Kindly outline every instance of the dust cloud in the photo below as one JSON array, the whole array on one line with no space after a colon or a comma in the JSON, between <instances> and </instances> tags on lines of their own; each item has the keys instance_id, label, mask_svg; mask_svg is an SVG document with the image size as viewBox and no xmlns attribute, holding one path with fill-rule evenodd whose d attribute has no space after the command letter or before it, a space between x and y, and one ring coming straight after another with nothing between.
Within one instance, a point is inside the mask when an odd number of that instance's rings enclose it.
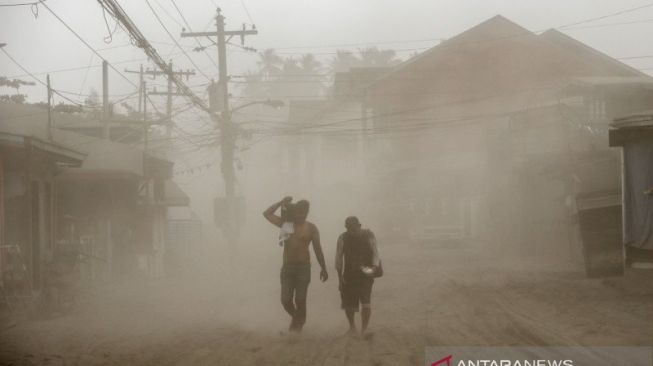
<instances>
[{"instance_id":1,"label":"dust cloud","mask_svg":"<svg viewBox=\"0 0 653 366\"><path fill-rule=\"evenodd\" d=\"M404 44L392 42L421 29L422 24L379 43L309 47L249 47L258 28L226 19L236 38L186 40L192 31L183 15L176 21L185 34L170 45L195 62L176 58L171 68L163 56L168 43L153 40L160 27L187 11L195 28L220 29L231 4L216 14L198 14L180 1L148 8L102 0L99 9L120 31L114 36L146 50L145 84L100 100L101 82L89 81L94 87L57 107L32 100L41 92L18 93L31 85L16 81L26 75L1 71L1 85L17 92L0 96L0 136L20 136L20 143L0 141L0 181L3 288L0 312L0 365L429 365L424 349L433 346L651 346L653 294L649 271L632 266L635 251L648 259L650 248L622 244L623 156L613 137L615 119L650 108L652 78L619 55L602 53L574 37L573 29L597 24L589 4L574 23L561 14L550 30L542 31L531 12L514 5L511 18L481 9L463 23L446 27L446 37ZM370 327L363 333L350 334L336 267L338 240L350 215L373 232L384 275L374 280L370 301L354 317L359 330L363 312L371 311ZM309 246L310 262L306 323L301 333L282 305L284 251L298 250L291 245L279 246L280 228L270 223L269 206L279 215L280 201L286 196L311 202L307 220L318 229L295 223L293 238ZM63 5L39 2L29 5L48 15L66 11ZM362 33L375 22L360 15L360 5L351 5ZM318 232L329 280L320 281ZM312 15L322 35L313 41L322 45L330 31ZM229 74L207 62L230 62ZM168 8L167 17L140 19ZM372 13L392 13L386 3ZM72 95L55 87L57 99ZM407 7L419 13L422 5L411 3ZM89 37L101 39L87 23ZM352 21L342 26L355 33ZM12 38L21 32L13 23Z\"/></svg>"}]
</instances>

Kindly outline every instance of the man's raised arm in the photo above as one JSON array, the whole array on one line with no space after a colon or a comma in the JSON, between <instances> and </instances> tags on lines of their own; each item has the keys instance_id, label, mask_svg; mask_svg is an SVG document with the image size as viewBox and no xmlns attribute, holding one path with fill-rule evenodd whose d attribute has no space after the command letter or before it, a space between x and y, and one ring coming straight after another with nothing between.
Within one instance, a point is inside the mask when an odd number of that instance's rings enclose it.
<instances>
[{"instance_id":1,"label":"man's raised arm","mask_svg":"<svg viewBox=\"0 0 653 366\"><path fill-rule=\"evenodd\" d=\"M292 197L286 197L278 202L273 204L267 209L263 213L263 215L269 222L278 227L281 227L283 224L282 218L274 213L283 205L292 202Z\"/></svg>"}]
</instances>

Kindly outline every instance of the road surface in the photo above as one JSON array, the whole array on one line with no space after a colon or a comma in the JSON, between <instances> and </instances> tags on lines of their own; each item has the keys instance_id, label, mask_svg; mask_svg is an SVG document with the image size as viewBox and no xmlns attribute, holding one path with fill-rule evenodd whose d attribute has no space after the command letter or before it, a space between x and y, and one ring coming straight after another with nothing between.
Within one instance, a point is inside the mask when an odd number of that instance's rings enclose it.
<instances>
[{"instance_id":1,"label":"road surface","mask_svg":"<svg viewBox=\"0 0 653 366\"><path fill-rule=\"evenodd\" d=\"M387 249L382 253L386 275L374 284L371 339L345 337L346 321L340 310L335 275L325 284L319 282L315 266L309 293L308 323L302 336L296 340L283 333L288 321L278 301L278 270L276 262L243 270L189 276L182 279L126 281L103 287L101 291L87 293L79 310L71 315L37 319L21 316L3 317L0 345L1 364L30 365L390 365L423 365L425 346L546 345L652 346L653 340L653 273L630 271L625 277L605 280L585 279L577 265L545 263L541 260L494 258L466 249L432 249L423 247L395 253Z\"/></svg>"}]
</instances>

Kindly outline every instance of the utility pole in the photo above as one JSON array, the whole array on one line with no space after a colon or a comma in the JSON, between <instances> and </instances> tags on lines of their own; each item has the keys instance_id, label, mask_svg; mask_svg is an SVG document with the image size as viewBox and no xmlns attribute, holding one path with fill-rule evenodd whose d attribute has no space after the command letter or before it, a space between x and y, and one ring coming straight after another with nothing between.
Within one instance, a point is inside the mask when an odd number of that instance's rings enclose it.
<instances>
[{"instance_id":1,"label":"utility pole","mask_svg":"<svg viewBox=\"0 0 653 366\"><path fill-rule=\"evenodd\" d=\"M172 124L172 78L167 78L167 89L166 114L167 119L166 132L166 137L168 140L168 144L171 136ZM171 60L169 63L169 69L174 71Z\"/></svg>"},{"instance_id":2,"label":"utility pole","mask_svg":"<svg viewBox=\"0 0 653 366\"><path fill-rule=\"evenodd\" d=\"M173 80L169 77L167 72L160 70L152 70L148 69L144 71L141 64L139 71L125 69L125 73L135 73L139 74L139 77L141 89L141 94L143 94L143 83L144 75L152 76L154 79L158 76L167 76L167 92L157 92L156 89L152 92L148 93L150 95L167 95L166 112L167 119L166 132L167 138L171 138L172 122L172 96L184 96L185 94L178 92L173 92ZM177 76L184 77L188 80L189 77L195 75L195 70L179 70L172 72ZM170 70L173 70L171 61L168 64ZM141 110L141 101L139 98L139 113Z\"/></svg>"},{"instance_id":3,"label":"utility pole","mask_svg":"<svg viewBox=\"0 0 653 366\"><path fill-rule=\"evenodd\" d=\"M52 132L53 125L52 116L52 92L50 80L50 76L48 73L46 77L47 87L47 97L48 115L48 119L47 130L48 138L50 141L53 139Z\"/></svg>"},{"instance_id":4,"label":"utility pole","mask_svg":"<svg viewBox=\"0 0 653 366\"><path fill-rule=\"evenodd\" d=\"M103 60L102 65L102 84L103 90L102 113L102 139L110 139L109 120L109 97L108 74L108 62L105 60Z\"/></svg>"},{"instance_id":5,"label":"utility pole","mask_svg":"<svg viewBox=\"0 0 653 366\"><path fill-rule=\"evenodd\" d=\"M225 31L225 18L218 7L216 18L216 32L182 32L180 37L217 37L217 45L219 65L219 78L218 85L221 101L221 119L215 118L221 133L221 153L222 157L221 168L225 184L225 200L226 220L223 231L230 248L235 251L239 234L239 224L235 207L235 177L234 156L236 141L237 129L231 120L231 112L229 106L229 100L226 45L233 36L239 36L243 45L245 36L259 34L256 29L245 29L234 31Z\"/></svg>"},{"instance_id":6,"label":"utility pole","mask_svg":"<svg viewBox=\"0 0 653 366\"><path fill-rule=\"evenodd\" d=\"M139 77L139 88L138 111L139 114L142 113L142 105L143 85L143 81L144 83L143 76L143 66L141 63L138 71ZM124 71L128 73L134 73L134 71L132 71L125 69Z\"/></svg>"},{"instance_id":7,"label":"utility pole","mask_svg":"<svg viewBox=\"0 0 653 366\"><path fill-rule=\"evenodd\" d=\"M147 112L147 86L145 80L141 84L143 102L143 159L142 163L143 167L143 176L145 180L145 196L147 201L146 207L149 207L149 197L150 193L149 186L149 179L146 174L147 170L147 156L149 145L149 124Z\"/></svg>"}]
</instances>

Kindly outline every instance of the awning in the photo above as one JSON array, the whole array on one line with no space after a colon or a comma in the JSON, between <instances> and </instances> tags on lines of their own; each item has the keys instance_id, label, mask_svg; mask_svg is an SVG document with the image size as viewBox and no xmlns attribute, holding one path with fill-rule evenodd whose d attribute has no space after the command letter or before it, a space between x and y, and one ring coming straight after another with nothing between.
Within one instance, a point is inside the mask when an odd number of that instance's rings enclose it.
<instances>
[{"instance_id":1,"label":"awning","mask_svg":"<svg viewBox=\"0 0 653 366\"><path fill-rule=\"evenodd\" d=\"M129 171L110 169L100 169L78 168L64 168L61 173L57 175L57 180L62 181L79 181L83 180L92 181L104 181L127 180L136 180L140 179L139 176Z\"/></svg>"}]
</instances>

